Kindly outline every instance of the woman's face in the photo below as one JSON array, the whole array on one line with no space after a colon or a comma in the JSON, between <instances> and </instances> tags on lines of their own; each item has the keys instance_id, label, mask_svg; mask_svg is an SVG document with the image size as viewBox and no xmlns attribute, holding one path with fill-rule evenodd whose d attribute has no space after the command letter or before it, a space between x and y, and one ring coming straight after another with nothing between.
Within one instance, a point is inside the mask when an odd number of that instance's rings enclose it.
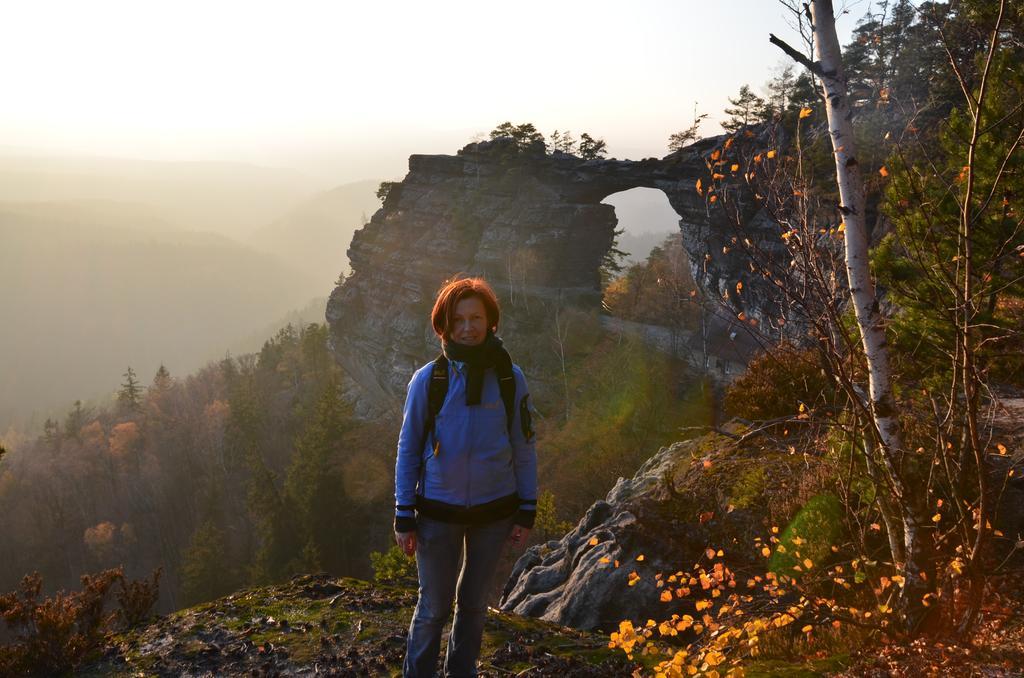
<instances>
[{"instance_id":1,"label":"woman's face","mask_svg":"<svg viewBox=\"0 0 1024 678\"><path fill-rule=\"evenodd\" d=\"M487 319L485 306L478 297L467 297L457 302L454 311L452 326L450 330L451 339L456 343L469 346L479 345L485 340L487 331Z\"/></svg>"}]
</instances>

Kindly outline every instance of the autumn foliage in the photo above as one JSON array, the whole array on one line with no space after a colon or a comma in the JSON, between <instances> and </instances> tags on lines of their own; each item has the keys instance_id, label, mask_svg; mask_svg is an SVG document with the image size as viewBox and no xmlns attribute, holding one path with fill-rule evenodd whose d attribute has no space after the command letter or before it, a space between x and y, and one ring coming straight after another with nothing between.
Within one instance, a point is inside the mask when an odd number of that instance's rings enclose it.
<instances>
[{"instance_id":1,"label":"autumn foliage","mask_svg":"<svg viewBox=\"0 0 1024 678\"><path fill-rule=\"evenodd\" d=\"M94 575L81 575L82 590L70 592L60 591L48 598L41 597L42 579L38 572L25 576L18 591L0 595L0 615L9 630L16 634L15 642L0 646L0 675L59 675L74 669L93 652L102 647L108 635L116 630L130 628L147 618L158 596L159 570L154 571L151 580L127 580L121 567L106 570ZM115 583L121 589L115 593L118 604L117 609L106 609Z\"/></svg>"}]
</instances>

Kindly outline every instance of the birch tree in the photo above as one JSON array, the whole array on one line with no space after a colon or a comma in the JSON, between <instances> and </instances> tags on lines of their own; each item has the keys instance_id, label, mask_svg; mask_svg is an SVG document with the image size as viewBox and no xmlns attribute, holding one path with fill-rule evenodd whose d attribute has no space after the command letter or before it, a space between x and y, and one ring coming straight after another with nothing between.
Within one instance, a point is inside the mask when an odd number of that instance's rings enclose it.
<instances>
[{"instance_id":1,"label":"birch tree","mask_svg":"<svg viewBox=\"0 0 1024 678\"><path fill-rule=\"evenodd\" d=\"M845 236L845 262L849 292L867 364L868 384L868 405L873 426L867 448L877 459L869 465L878 485L892 494L893 504L898 509L902 542L892 538L893 558L905 581L901 601L905 619L909 627L916 628L921 622L920 602L931 590L933 578L927 576L927 545L921 530L928 524L923 498L907 490L901 470L902 438L893 387L891 363L884 325L873 283L869 260L864 188L853 130L852 113L831 0L814 0L809 7L816 61L810 59L772 34L770 40L819 78L824 97L829 130L835 162L836 182L840 198L838 207ZM890 531L898 526L886 525Z\"/></svg>"}]
</instances>

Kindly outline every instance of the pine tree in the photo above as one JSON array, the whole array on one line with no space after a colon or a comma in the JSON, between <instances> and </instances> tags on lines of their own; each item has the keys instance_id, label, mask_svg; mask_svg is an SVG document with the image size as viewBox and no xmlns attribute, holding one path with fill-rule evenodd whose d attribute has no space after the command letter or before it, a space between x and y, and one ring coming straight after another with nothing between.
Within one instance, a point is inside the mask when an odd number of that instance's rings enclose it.
<instances>
[{"instance_id":1,"label":"pine tree","mask_svg":"<svg viewBox=\"0 0 1024 678\"><path fill-rule=\"evenodd\" d=\"M86 420L90 415L89 410L83 406L81 400L76 400L73 408L65 418L64 431L65 436L69 438L73 438L81 442L80 435L81 428L86 424Z\"/></svg>"},{"instance_id":2,"label":"pine tree","mask_svg":"<svg viewBox=\"0 0 1024 678\"><path fill-rule=\"evenodd\" d=\"M133 368L129 366L126 372L122 375L125 379L117 395L117 401L119 407L123 413L130 413L137 412L140 408L142 390Z\"/></svg>"},{"instance_id":3,"label":"pine tree","mask_svg":"<svg viewBox=\"0 0 1024 678\"><path fill-rule=\"evenodd\" d=\"M701 137L699 129L703 121L708 117L707 113L698 114L695 103L694 112L694 118L692 124L686 129L671 135L669 139L668 149L671 153L679 150L685 146L697 142Z\"/></svg>"},{"instance_id":4,"label":"pine tree","mask_svg":"<svg viewBox=\"0 0 1024 678\"><path fill-rule=\"evenodd\" d=\"M317 558L328 557L327 564L334 566L339 565L330 557L339 551L338 519L347 509L340 474L334 467L336 454L343 435L350 428L350 409L341 396L335 380L330 380L325 386L305 429L296 441L294 454L288 469L285 484L285 493L287 504L294 517L302 540L313 545L317 550Z\"/></svg>"},{"instance_id":5,"label":"pine tree","mask_svg":"<svg viewBox=\"0 0 1024 678\"><path fill-rule=\"evenodd\" d=\"M152 385L153 389L161 393L167 391L172 386L173 381L169 372L166 368L164 364L161 363L157 372L155 373Z\"/></svg>"},{"instance_id":6,"label":"pine tree","mask_svg":"<svg viewBox=\"0 0 1024 678\"><path fill-rule=\"evenodd\" d=\"M583 133L580 138L578 150L580 157L587 160L601 158L607 154L605 140L598 138L596 139L587 133Z\"/></svg>"},{"instance_id":7,"label":"pine tree","mask_svg":"<svg viewBox=\"0 0 1024 678\"><path fill-rule=\"evenodd\" d=\"M181 569L183 604L187 606L215 599L233 590L235 583L225 546L225 536L213 520L207 520L195 531L183 556Z\"/></svg>"},{"instance_id":8,"label":"pine tree","mask_svg":"<svg viewBox=\"0 0 1024 678\"><path fill-rule=\"evenodd\" d=\"M765 101L754 93L746 83L740 89L737 98L727 99L732 106L723 110L730 118L720 124L728 132L734 132L749 125L755 124L764 120L766 113Z\"/></svg>"}]
</instances>

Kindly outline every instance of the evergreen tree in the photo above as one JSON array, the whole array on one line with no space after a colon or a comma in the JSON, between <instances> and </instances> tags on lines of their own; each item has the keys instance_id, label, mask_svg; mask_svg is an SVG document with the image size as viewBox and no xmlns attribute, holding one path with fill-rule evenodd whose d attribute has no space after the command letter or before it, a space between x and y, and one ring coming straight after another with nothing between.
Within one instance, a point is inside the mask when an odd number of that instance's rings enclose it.
<instances>
[{"instance_id":1,"label":"evergreen tree","mask_svg":"<svg viewBox=\"0 0 1024 678\"><path fill-rule=\"evenodd\" d=\"M688 128L670 135L668 147L670 152L674 152L701 139L699 131L699 129L703 121L708 117L707 113L698 114L695 103L693 122Z\"/></svg>"},{"instance_id":2,"label":"evergreen tree","mask_svg":"<svg viewBox=\"0 0 1024 678\"><path fill-rule=\"evenodd\" d=\"M81 400L76 400L73 408L68 414L65 419L64 430L66 437L75 439L81 442L80 433L81 428L86 424L86 421L91 414L88 409L83 406Z\"/></svg>"},{"instance_id":3,"label":"evergreen tree","mask_svg":"<svg viewBox=\"0 0 1024 678\"><path fill-rule=\"evenodd\" d=\"M297 440L285 483L285 495L303 541L315 547L318 559L323 558L332 569L345 567L340 561L343 554L353 549L339 548L349 535L338 532L339 517L345 514L348 508L343 489L343 480L336 466L336 459L342 437L350 427L351 410L341 396L335 380L329 380L325 386L317 402L311 419Z\"/></svg>"},{"instance_id":4,"label":"evergreen tree","mask_svg":"<svg viewBox=\"0 0 1024 678\"><path fill-rule=\"evenodd\" d=\"M606 286L621 273L624 267L622 262L630 254L619 249L619 237L624 233L624 229L616 229L613 234L613 241L611 246L607 252L603 255L599 271L602 289Z\"/></svg>"},{"instance_id":5,"label":"evergreen tree","mask_svg":"<svg viewBox=\"0 0 1024 678\"><path fill-rule=\"evenodd\" d=\"M589 160L603 157L607 154L606 147L606 143L603 139L591 137L588 133L582 133L580 138L578 150L580 158Z\"/></svg>"},{"instance_id":6,"label":"evergreen tree","mask_svg":"<svg viewBox=\"0 0 1024 678\"><path fill-rule=\"evenodd\" d=\"M188 606L214 599L231 592L235 585L232 569L225 546L225 536L213 520L206 520L193 534L189 544L184 553L181 568L183 605Z\"/></svg>"},{"instance_id":7,"label":"evergreen tree","mask_svg":"<svg viewBox=\"0 0 1024 678\"><path fill-rule=\"evenodd\" d=\"M43 438L46 443L51 449L55 450L59 448L61 436L60 433L60 426L58 422L50 418L47 418L44 423L43 434Z\"/></svg>"},{"instance_id":8,"label":"evergreen tree","mask_svg":"<svg viewBox=\"0 0 1024 678\"><path fill-rule=\"evenodd\" d=\"M152 387L156 392L161 393L166 392L173 385L173 381L169 372L162 363L155 374L152 384Z\"/></svg>"},{"instance_id":9,"label":"evergreen tree","mask_svg":"<svg viewBox=\"0 0 1024 678\"><path fill-rule=\"evenodd\" d=\"M737 97L727 99L732 106L723 110L730 118L720 124L729 133L735 132L747 126L761 122L765 119L766 111L765 101L754 93L748 85L744 84L741 88Z\"/></svg>"},{"instance_id":10,"label":"evergreen tree","mask_svg":"<svg viewBox=\"0 0 1024 678\"><path fill-rule=\"evenodd\" d=\"M514 140L519 150L526 150L536 143L544 144L544 137L536 128L532 123L524 123L517 125L507 121L494 128L489 134L491 140L503 137L508 137Z\"/></svg>"},{"instance_id":11,"label":"evergreen tree","mask_svg":"<svg viewBox=\"0 0 1024 678\"><path fill-rule=\"evenodd\" d=\"M136 412L140 409L142 389L137 378L133 368L129 366L123 376L125 380L122 384L117 396L117 401L122 413L131 413Z\"/></svg>"},{"instance_id":12,"label":"evergreen tree","mask_svg":"<svg viewBox=\"0 0 1024 678\"><path fill-rule=\"evenodd\" d=\"M556 129L550 136L550 144L552 151L557 151L569 154L575 154L577 143L569 130L562 132Z\"/></svg>"}]
</instances>

